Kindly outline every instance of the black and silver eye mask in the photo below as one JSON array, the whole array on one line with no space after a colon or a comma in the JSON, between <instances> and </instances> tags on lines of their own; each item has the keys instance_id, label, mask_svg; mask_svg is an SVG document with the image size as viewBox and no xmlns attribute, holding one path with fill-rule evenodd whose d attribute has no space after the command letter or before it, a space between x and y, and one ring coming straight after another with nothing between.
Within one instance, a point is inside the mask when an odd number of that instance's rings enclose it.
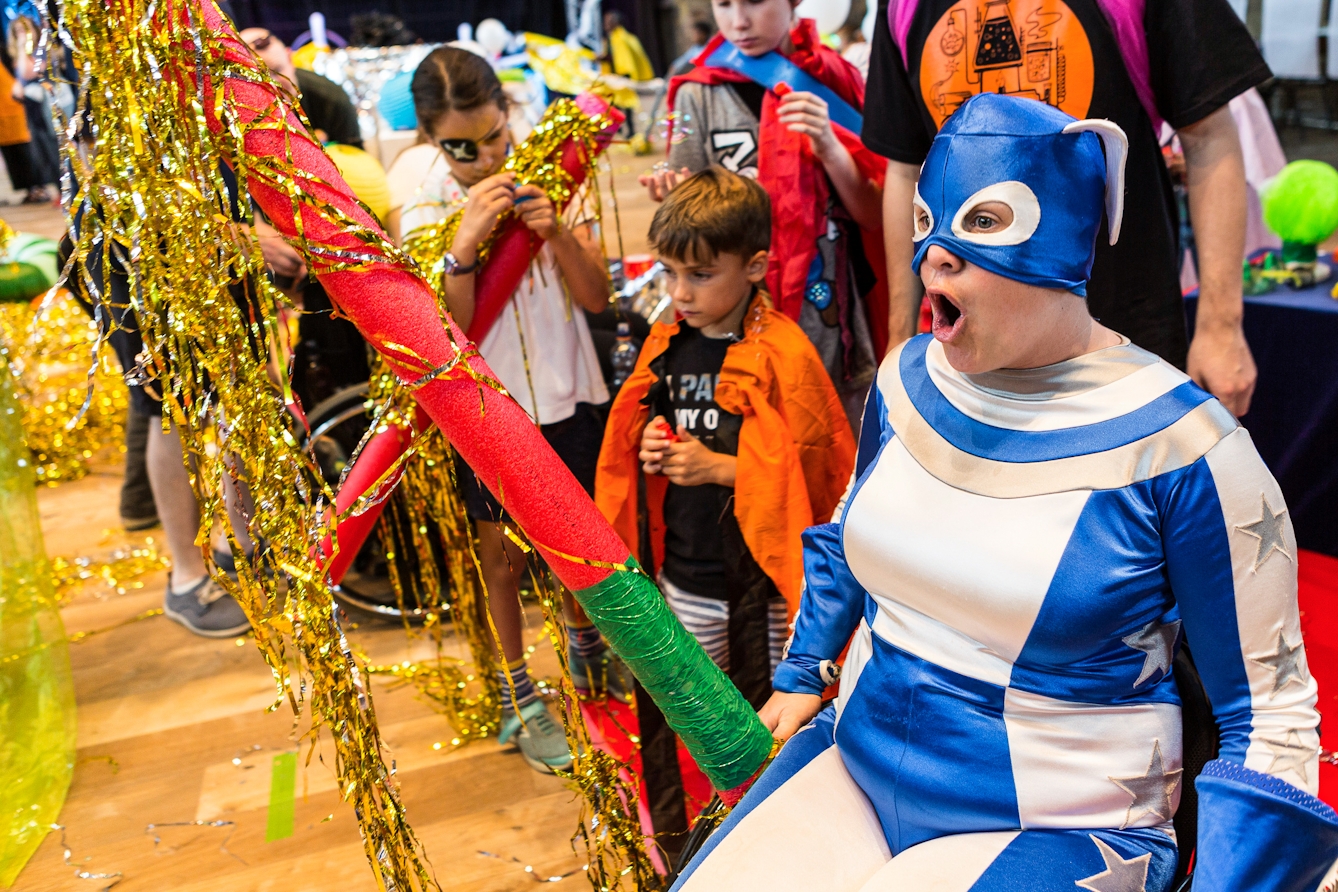
<instances>
[{"instance_id":1,"label":"black and silver eye mask","mask_svg":"<svg viewBox=\"0 0 1338 892\"><path fill-rule=\"evenodd\" d=\"M475 140L467 139L443 139L439 141L443 150L454 160L458 162L472 162L477 160L479 156L478 144Z\"/></svg>"}]
</instances>

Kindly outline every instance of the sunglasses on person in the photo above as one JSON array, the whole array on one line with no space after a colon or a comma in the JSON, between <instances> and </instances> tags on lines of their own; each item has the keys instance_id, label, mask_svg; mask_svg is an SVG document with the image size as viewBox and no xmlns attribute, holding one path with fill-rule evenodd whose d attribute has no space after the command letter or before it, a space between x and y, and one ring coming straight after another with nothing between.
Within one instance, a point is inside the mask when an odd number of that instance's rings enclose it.
<instances>
[{"instance_id":1,"label":"sunglasses on person","mask_svg":"<svg viewBox=\"0 0 1338 892\"><path fill-rule=\"evenodd\" d=\"M262 52L268 49L276 38L273 33L267 33L251 41L248 41L248 45L255 51Z\"/></svg>"}]
</instances>

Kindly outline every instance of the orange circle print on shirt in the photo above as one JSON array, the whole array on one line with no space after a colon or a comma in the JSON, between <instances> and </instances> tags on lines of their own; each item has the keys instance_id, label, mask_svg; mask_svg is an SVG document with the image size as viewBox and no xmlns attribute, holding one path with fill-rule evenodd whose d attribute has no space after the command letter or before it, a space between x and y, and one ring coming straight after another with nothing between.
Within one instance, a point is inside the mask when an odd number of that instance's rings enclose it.
<instances>
[{"instance_id":1,"label":"orange circle print on shirt","mask_svg":"<svg viewBox=\"0 0 1338 892\"><path fill-rule=\"evenodd\" d=\"M1090 43L1078 18L1062 0L962 0L949 8L934 26L924 46L920 66L920 86L926 106L939 127L968 98L984 91L1038 99L1080 119L1086 116L1092 96L1094 68Z\"/></svg>"}]
</instances>

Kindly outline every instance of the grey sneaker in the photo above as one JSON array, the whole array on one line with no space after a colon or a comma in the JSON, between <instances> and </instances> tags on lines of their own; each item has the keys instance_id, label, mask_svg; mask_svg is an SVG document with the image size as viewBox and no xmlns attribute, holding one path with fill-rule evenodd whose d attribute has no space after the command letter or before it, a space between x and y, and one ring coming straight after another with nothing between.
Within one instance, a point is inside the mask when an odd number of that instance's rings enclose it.
<instances>
[{"instance_id":1,"label":"grey sneaker","mask_svg":"<svg viewBox=\"0 0 1338 892\"><path fill-rule=\"evenodd\" d=\"M211 577L207 577L185 592L178 594L171 591L170 578L164 604L165 615L201 636L215 638L233 637L244 633L250 629L249 621L234 598L226 593Z\"/></svg>"},{"instance_id":2,"label":"grey sneaker","mask_svg":"<svg viewBox=\"0 0 1338 892\"><path fill-rule=\"evenodd\" d=\"M586 659L569 647L568 653L570 673L576 687L598 698L606 695L626 704L632 700L632 675L626 665L608 648L598 656Z\"/></svg>"},{"instance_id":3,"label":"grey sneaker","mask_svg":"<svg viewBox=\"0 0 1338 892\"><path fill-rule=\"evenodd\" d=\"M525 759L537 772L553 774L557 771L570 769L573 761L563 729L549 711L543 700L538 700L520 708L519 713L505 713L498 734L498 743L504 745L514 741Z\"/></svg>"},{"instance_id":4,"label":"grey sneaker","mask_svg":"<svg viewBox=\"0 0 1338 892\"><path fill-rule=\"evenodd\" d=\"M216 567L235 581L238 577L237 561L230 547L222 549L212 548L212 556ZM252 552L243 554L243 559L251 565L254 572L262 574L267 578L274 578L274 569L270 562L257 562L256 549L253 545ZM258 551L263 555L268 546L263 543Z\"/></svg>"}]
</instances>

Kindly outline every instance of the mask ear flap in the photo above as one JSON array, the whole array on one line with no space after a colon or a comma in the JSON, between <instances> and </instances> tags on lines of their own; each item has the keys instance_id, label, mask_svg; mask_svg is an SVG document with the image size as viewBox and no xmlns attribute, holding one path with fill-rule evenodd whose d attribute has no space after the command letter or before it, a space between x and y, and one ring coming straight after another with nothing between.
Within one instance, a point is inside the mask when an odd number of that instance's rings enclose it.
<instances>
[{"instance_id":1,"label":"mask ear flap","mask_svg":"<svg viewBox=\"0 0 1338 892\"><path fill-rule=\"evenodd\" d=\"M1106 161L1106 176L1105 207L1108 220L1109 241L1112 246L1117 242L1121 228L1124 199L1125 165L1128 152L1128 140L1123 130L1114 122L1103 119L1087 119L1077 121L1065 127L1063 133L1093 132L1101 139Z\"/></svg>"}]
</instances>

